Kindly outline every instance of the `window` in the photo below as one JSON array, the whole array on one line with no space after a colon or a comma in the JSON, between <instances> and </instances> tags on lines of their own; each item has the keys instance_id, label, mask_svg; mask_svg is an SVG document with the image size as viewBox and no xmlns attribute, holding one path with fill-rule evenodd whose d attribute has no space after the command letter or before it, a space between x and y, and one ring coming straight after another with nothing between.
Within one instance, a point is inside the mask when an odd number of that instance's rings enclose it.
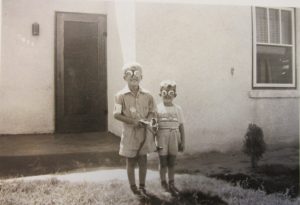
<instances>
[{"instance_id":1,"label":"window","mask_svg":"<svg viewBox=\"0 0 300 205\"><path fill-rule=\"evenodd\" d=\"M255 7L253 10L253 80L253 88L295 88L296 84L295 62L295 58L294 11L292 8L273 8Z\"/></svg>"}]
</instances>

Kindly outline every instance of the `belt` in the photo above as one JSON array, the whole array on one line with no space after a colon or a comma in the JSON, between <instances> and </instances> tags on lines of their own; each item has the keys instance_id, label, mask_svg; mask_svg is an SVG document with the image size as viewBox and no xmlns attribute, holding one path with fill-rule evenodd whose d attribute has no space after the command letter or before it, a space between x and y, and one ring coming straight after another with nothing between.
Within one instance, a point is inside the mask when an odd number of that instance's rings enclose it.
<instances>
[{"instance_id":1,"label":"belt","mask_svg":"<svg viewBox=\"0 0 300 205\"><path fill-rule=\"evenodd\" d=\"M159 127L159 130L179 130L179 128L177 127L170 127L172 128L168 127Z\"/></svg>"}]
</instances>

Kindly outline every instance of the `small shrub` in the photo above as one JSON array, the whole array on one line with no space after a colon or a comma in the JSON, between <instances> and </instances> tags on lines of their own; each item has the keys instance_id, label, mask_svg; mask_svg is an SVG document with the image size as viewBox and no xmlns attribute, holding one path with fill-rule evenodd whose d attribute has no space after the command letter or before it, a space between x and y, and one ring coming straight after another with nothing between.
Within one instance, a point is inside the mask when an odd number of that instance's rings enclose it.
<instances>
[{"instance_id":1,"label":"small shrub","mask_svg":"<svg viewBox=\"0 0 300 205\"><path fill-rule=\"evenodd\" d=\"M253 123L250 123L248 127L247 131L245 135L245 139L243 145L243 152L246 154L251 157L251 167L256 169L258 160L263 156L263 154L266 150L266 145L263 138L264 137L263 132L263 131L260 127Z\"/></svg>"}]
</instances>

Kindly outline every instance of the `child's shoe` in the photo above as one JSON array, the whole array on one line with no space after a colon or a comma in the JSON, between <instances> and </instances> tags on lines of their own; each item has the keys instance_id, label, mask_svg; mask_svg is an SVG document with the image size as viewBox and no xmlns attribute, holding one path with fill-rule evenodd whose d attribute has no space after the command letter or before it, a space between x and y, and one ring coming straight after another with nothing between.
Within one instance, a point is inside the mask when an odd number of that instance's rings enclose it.
<instances>
[{"instance_id":1,"label":"child's shoe","mask_svg":"<svg viewBox=\"0 0 300 205\"><path fill-rule=\"evenodd\" d=\"M132 192L138 199L142 199L143 198L141 193L138 189L136 185L131 185L130 188Z\"/></svg>"},{"instance_id":2,"label":"child's shoe","mask_svg":"<svg viewBox=\"0 0 300 205\"><path fill-rule=\"evenodd\" d=\"M166 181L161 181L161 185L164 191L169 192L169 187Z\"/></svg>"},{"instance_id":3,"label":"child's shoe","mask_svg":"<svg viewBox=\"0 0 300 205\"><path fill-rule=\"evenodd\" d=\"M169 182L169 189L170 193L174 196L178 196L179 195L179 191L175 186L173 181Z\"/></svg>"},{"instance_id":4,"label":"child's shoe","mask_svg":"<svg viewBox=\"0 0 300 205\"><path fill-rule=\"evenodd\" d=\"M147 200L148 198L149 200L149 197L145 188L145 185L140 185L139 187L139 191L142 197Z\"/></svg>"}]
</instances>

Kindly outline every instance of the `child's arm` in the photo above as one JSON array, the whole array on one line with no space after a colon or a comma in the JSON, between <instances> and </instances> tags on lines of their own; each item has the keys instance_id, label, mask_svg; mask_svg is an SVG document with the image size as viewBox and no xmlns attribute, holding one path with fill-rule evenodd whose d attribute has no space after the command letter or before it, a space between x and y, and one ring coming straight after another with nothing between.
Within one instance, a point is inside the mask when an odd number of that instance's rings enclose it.
<instances>
[{"instance_id":1,"label":"child's arm","mask_svg":"<svg viewBox=\"0 0 300 205\"><path fill-rule=\"evenodd\" d=\"M123 112L123 106L121 106L125 103L122 103L123 99L121 95L116 95L115 98L115 104L113 114L114 118L118 120L127 124L130 124L136 127L140 126L139 119L129 117L124 115Z\"/></svg>"},{"instance_id":2,"label":"child's arm","mask_svg":"<svg viewBox=\"0 0 300 205\"><path fill-rule=\"evenodd\" d=\"M146 118L147 118L148 122L149 121L153 118L157 119L157 109L156 104L152 95L151 98L150 98L148 106L149 106L149 112Z\"/></svg>"},{"instance_id":3,"label":"child's arm","mask_svg":"<svg viewBox=\"0 0 300 205\"><path fill-rule=\"evenodd\" d=\"M181 107L178 106L177 109L178 107L178 112L179 124L180 122L179 126L179 130L181 139L181 143L179 145L179 152L183 152L185 149L185 138L184 123L185 122L183 114Z\"/></svg>"},{"instance_id":4,"label":"child's arm","mask_svg":"<svg viewBox=\"0 0 300 205\"><path fill-rule=\"evenodd\" d=\"M127 124L130 124L134 126L135 127L139 127L140 125L139 119L131 118L132 117L127 117L120 113L115 113L114 116L114 118L118 120Z\"/></svg>"},{"instance_id":5,"label":"child's arm","mask_svg":"<svg viewBox=\"0 0 300 205\"><path fill-rule=\"evenodd\" d=\"M157 119L157 115L156 112L150 112L147 116L147 120L149 121L153 118Z\"/></svg>"},{"instance_id":6,"label":"child's arm","mask_svg":"<svg viewBox=\"0 0 300 205\"><path fill-rule=\"evenodd\" d=\"M185 148L185 136L184 125L182 124L180 124L179 128L181 139L181 143L179 145L179 150L180 152L184 152Z\"/></svg>"}]
</instances>

